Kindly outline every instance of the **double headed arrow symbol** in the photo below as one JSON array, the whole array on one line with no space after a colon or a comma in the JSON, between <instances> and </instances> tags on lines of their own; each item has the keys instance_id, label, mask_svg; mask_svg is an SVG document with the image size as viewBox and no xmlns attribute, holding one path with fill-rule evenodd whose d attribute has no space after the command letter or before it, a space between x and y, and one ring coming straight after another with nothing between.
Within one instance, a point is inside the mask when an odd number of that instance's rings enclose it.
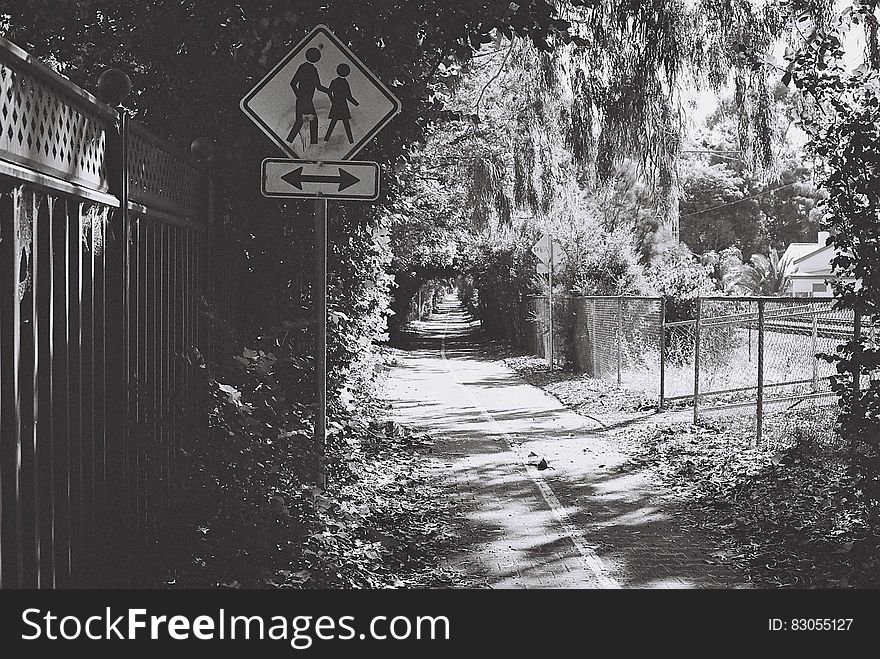
<instances>
[{"instance_id":1,"label":"double headed arrow symbol","mask_svg":"<svg viewBox=\"0 0 880 659\"><path fill-rule=\"evenodd\" d=\"M281 179L298 189L303 191L303 183L338 183L338 191L340 192L360 182L360 179L339 166L338 171L338 175L334 176L330 175L323 176L303 173L304 168L301 166L286 174L281 177Z\"/></svg>"},{"instance_id":2,"label":"double headed arrow symbol","mask_svg":"<svg viewBox=\"0 0 880 659\"><path fill-rule=\"evenodd\" d=\"M262 193L268 197L293 198L328 198L374 200L378 197L380 172L378 163L372 162L348 161L297 161L285 159L264 159L262 170Z\"/></svg>"}]
</instances>

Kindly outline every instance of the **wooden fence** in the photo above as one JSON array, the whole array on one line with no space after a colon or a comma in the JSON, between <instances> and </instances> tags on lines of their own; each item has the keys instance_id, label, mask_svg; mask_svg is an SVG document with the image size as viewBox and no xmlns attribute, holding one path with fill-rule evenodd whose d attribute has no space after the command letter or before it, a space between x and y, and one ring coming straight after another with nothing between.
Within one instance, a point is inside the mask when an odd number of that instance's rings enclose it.
<instances>
[{"instance_id":1,"label":"wooden fence","mask_svg":"<svg viewBox=\"0 0 880 659\"><path fill-rule=\"evenodd\" d=\"M228 259L212 273L212 211L209 176L189 156L40 64L12 43L0 38L0 504L0 585L5 588L128 587L155 584L157 559L163 531L162 514L172 496L184 418L192 411L196 372L185 356L203 340L197 299L223 289L225 312L231 315L236 281ZM218 284L217 272L228 278Z\"/></svg>"}]
</instances>

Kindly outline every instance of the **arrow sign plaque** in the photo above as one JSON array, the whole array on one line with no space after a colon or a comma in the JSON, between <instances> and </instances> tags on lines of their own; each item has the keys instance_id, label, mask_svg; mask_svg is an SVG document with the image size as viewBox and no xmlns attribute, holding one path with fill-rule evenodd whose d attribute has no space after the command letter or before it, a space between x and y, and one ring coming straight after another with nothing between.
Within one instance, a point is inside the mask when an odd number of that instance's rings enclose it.
<instances>
[{"instance_id":1,"label":"arrow sign plaque","mask_svg":"<svg viewBox=\"0 0 880 659\"><path fill-rule=\"evenodd\" d=\"M376 200L379 193L379 165L374 162L346 161L310 161L283 159L265 159L262 165L262 194L268 197L346 199Z\"/></svg>"},{"instance_id":2,"label":"arrow sign plaque","mask_svg":"<svg viewBox=\"0 0 880 659\"><path fill-rule=\"evenodd\" d=\"M549 274L550 270L550 266L549 264L539 260L539 261L536 265L536 274ZM559 271L559 265L557 259L554 258L554 275Z\"/></svg>"}]
</instances>

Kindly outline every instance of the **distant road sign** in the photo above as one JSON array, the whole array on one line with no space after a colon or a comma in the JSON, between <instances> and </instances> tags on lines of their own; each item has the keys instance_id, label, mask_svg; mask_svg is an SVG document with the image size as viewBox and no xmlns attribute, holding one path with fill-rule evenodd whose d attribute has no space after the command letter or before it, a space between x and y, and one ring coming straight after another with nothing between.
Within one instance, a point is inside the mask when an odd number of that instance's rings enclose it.
<instances>
[{"instance_id":1,"label":"distant road sign","mask_svg":"<svg viewBox=\"0 0 880 659\"><path fill-rule=\"evenodd\" d=\"M345 199L375 200L379 194L379 165L374 162L346 161L326 161L322 162L284 159L265 159L262 166L261 187L263 195L270 197Z\"/></svg>"},{"instance_id":2,"label":"distant road sign","mask_svg":"<svg viewBox=\"0 0 880 659\"><path fill-rule=\"evenodd\" d=\"M292 49L240 102L241 109L287 154L294 158L321 161L352 159L401 109L401 103L383 83L324 25L318 25Z\"/></svg>"},{"instance_id":3,"label":"distant road sign","mask_svg":"<svg viewBox=\"0 0 880 659\"><path fill-rule=\"evenodd\" d=\"M532 252L540 259L540 261L546 264L550 262L551 252L550 246L551 244L551 239L549 234L545 233L535 244L532 248ZM564 254L562 246L558 241L554 240L553 241L554 260Z\"/></svg>"}]
</instances>

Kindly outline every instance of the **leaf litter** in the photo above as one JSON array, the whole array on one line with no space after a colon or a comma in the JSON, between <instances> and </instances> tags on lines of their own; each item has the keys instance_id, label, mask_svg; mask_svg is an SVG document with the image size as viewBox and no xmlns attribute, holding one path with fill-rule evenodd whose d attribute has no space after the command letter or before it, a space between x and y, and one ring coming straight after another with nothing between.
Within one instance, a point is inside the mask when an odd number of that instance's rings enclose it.
<instances>
[{"instance_id":1,"label":"leaf litter","mask_svg":"<svg viewBox=\"0 0 880 659\"><path fill-rule=\"evenodd\" d=\"M614 435L631 458L620 470L651 469L670 496L685 502L683 514L717 546L705 562L732 564L743 571L755 586L771 588L876 588L880 586L880 472L876 456L846 456L846 448L811 445L803 442L779 446L775 440L772 425L762 447L753 446L747 426L719 422L697 425L655 415L628 425ZM578 374L547 370L544 360L531 356L507 357L503 362L529 383L542 388L572 410L587 415L601 413L603 421L634 414L654 404L640 393L621 389L608 382Z\"/></svg>"}]
</instances>

